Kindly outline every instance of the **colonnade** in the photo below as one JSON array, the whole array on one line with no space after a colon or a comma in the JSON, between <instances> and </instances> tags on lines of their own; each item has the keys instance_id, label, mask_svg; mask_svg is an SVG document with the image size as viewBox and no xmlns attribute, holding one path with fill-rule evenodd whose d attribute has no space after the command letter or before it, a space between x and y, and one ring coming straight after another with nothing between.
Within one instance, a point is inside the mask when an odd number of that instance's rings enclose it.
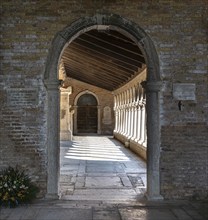
<instances>
[{"instance_id":1,"label":"colonnade","mask_svg":"<svg viewBox=\"0 0 208 220\"><path fill-rule=\"evenodd\" d=\"M146 95L144 89L140 83L136 84L131 87L123 90L115 94L114 99L115 122L115 128L114 133L124 136L128 141L132 140L142 146L146 147L147 143L146 134Z\"/></svg>"}]
</instances>

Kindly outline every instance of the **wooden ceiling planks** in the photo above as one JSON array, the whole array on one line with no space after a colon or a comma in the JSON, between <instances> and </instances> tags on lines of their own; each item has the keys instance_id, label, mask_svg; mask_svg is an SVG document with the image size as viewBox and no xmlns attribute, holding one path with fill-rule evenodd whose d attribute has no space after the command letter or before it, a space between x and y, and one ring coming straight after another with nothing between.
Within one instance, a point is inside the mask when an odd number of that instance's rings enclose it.
<instances>
[{"instance_id":1,"label":"wooden ceiling planks","mask_svg":"<svg viewBox=\"0 0 208 220\"><path fill-rule=\"evenodd\" d=\"M72 42L65 50L62 56L62 58L65 68L67 76L102 88L107 90L112 91L118 88L136 76L143 68L145 64L145 60L143 55L141 51L137 45L130 39L118 32L114 31L109 31L99 32L96 30L92 30L81 35Z\"/></svg>"},{"instance_id":2,"label":"wooden ceiling planks","mask_svg":"<svg viewBox=\"0 0 208 220\"><path fill-rule=\"evenodd\" d=\"M98 51L87 48L89 47L84 47L78 44L74 43L72 43L70 48L67 49L66 54L67 52L71 54L75 53L76 55L77 51L79 56L80 56L80 54L89 58L93 58L94 60L102 62L102 67L104 61L105 65L111 66L112 69L114 65L118 66L121 70L133 71L133 72L138 71L138 66L135 66L128 63L128 62L117 59L111 55L110 56L102 53Z\"/></svg>"}]
</instances>

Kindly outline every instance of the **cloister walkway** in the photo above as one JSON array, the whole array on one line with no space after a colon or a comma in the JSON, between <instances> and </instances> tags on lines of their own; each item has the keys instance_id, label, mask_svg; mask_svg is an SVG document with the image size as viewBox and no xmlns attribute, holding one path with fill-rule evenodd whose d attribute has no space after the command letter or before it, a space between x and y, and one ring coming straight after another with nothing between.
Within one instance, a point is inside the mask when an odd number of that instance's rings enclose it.
<instances>
[{"instance_id":1,"label":"cloister walkway","mask_svg":"<svg viewBox=\"0 0 208 220\"><path fill-rule=\"evenodd\" d=\"M61 141L60 166L60 185L61 199L70 200L84 200L109 201L118 203L132 201L137 201L144 196L144 192L146 191L146 163L136 155L112 137L100 136L74 136L72 141Z\"/></svg>"}]
</instances>

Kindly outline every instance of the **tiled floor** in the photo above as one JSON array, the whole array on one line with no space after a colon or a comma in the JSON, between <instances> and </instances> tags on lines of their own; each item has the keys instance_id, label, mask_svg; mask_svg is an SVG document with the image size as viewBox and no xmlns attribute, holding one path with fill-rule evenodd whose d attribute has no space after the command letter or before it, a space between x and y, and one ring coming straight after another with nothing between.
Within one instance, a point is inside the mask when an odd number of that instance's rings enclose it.
<instances>
[{"instance_id":1,"label":"tiled floor","mask_svg":"<svg viewBox=\"0 0 208 220\"><path fill-rule=\"evenodd\" d=\"M75 136L73 141L61 141L61 177L60 182L61 198L68 200L86 200L125 201L133 200L135 201L144 196L146 185L146 163L136 155L122 145L121 143L110 137L102 136Z\"/></svg>"}]
</instances>

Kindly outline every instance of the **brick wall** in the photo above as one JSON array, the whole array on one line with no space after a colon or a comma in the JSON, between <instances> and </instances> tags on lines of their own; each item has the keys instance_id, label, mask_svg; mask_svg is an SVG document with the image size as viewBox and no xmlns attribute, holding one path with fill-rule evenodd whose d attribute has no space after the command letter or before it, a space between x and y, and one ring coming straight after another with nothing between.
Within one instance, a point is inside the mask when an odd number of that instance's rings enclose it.
<instances>
[{"instance_id":1,"label":"brick wall","mask_svg":"<svg viewBox=\"0 0 208 220\"><path fill-rule=\"evenodd\" d=\"M0 82L0 149L1 153L0 168L9 165L19 164L27 169L35 181L45 190L46 178L46 115L47 111L46 100L46 94L42 79L44 74L47 56L54 35L75 20L81 17L107 12L118 14L136 23L146 31L152 39L154 43L159 56L161 76L163 83L163 89L161 95L161 184L162 195L166 198L187 198L196 197L205 198L208 194L208 169L207 160L208 156L207 143L208 110L207 39L207 0L192 0L176 1L172 0L144 1L120 0L112 1L106 0L66 1L62 0L58 1L49 0L39 1L10 1L2 0L0 8L1 12L0 57L1 61ZM185 101L183 111L178 111L178 100L173 99L172 92L173 83L194 83L196 87L196 101Z\"/></svg>"},{"instance_id":2,"label":"brick wall","mask_svg":"<svg viewBox=\"0 0 208 220\"><path fill-rule=\"evenodd\" d=\"M178 199L182 198L197 199L201 199L207 196L208 185L207 184L207 165L208 139L207 141L208 128L203 124L197 123L199 124L193 124L177 126L162 126L161 131L162 138L161 167L161 180L163 184L161 189L163 194L168 198L173 198Z\"/></svg>"}]
</instances>

